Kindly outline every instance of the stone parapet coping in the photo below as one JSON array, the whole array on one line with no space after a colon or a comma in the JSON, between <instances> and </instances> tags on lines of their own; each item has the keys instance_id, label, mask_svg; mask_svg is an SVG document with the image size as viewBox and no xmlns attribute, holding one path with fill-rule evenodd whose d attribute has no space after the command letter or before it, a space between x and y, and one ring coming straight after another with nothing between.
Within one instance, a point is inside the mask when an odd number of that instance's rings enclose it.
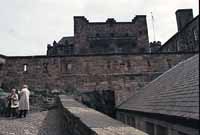
<instances>
[{"instance_id":1,"label":"stone parapet coping","mask_svg":"<svg viewBox=\"0 0 200 135\"><path fill-rule=\"evenodd\" d=\"M79 135L79 134L96 135L147 135L147 134L139 130L124 124L118 121L113 119L108 116L101 113L93 109L91 109L83 105L75 100L71 97L64 95L60 95L59 98L60 103L64 113L65 118L70 127L73 128L75 128L75 132L74 130L71 130L73 133ZM85 131L83 131L84 129L85 127ZM81 131L76 131L79 130Z\"/></svg>"}]
</instances>

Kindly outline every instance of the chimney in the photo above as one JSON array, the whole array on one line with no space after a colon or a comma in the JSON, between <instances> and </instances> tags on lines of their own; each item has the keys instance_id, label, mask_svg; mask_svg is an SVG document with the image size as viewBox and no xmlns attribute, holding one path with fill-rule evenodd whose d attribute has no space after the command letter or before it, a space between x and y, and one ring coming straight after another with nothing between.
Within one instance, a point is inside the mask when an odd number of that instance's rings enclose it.
<instances>
[{"instance_id":1,"label":"chimney","mask_svg":"<svg viewBox=\"0 0 200 135\"><path fill-rule=\"evenodd\" d=\"M178 31L181 31L182 28L193 19L193 13L192 9L180 9L176 11L176 17L177 21Z\"/></svg>"}]
</instances>

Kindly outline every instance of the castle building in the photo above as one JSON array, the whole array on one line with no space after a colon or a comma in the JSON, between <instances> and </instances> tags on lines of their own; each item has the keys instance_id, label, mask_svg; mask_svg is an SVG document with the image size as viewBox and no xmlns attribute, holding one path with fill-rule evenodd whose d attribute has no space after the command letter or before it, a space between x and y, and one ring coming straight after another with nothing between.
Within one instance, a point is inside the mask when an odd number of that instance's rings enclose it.
<instances>
[{"instance_id":1,"label":"castle building","mask_svg":"<svg viewBox=\"0 0 200 135\"><path fill-rule=\"evenodd\" d=\"M162 45L160 41L154 41L149 43L148 31L146 19L146 15L138 15L130 22L118 22L113 18L109 18L104 22L90 22L83 16L74 16L74 37L63 37L58 43L54 40L53 45L48 44L47 49L47 56L73 55L92 54L115 54L124 53L128 54L129 53L148 53L171 52L198 52L199 50L199 15L193 18L193 13L192 9L180 9L176 11L176 18L177 22L178 32L170 38L167 42Z\"/></svg>"},{"instance_id":2,"label":"castle building","mask_svg":"<svg viewBox=\"0 0 200 135\"><path fill-rule=\"evenodd\" d=\"M149 51L149 43L147 26L146 17L145 15L138 15L130 22L116 22L116 20L112 18L108 18L105 22L89 22L85 17L81 16L75 16L74 19L74 37L63 37L58 43L54 42L53 45L54 46L48 45L47 51L47 55L50 56L61 55L84 54L101 54L124 53L144 53Z\"/></svg>"},{"instance_id":3,"label":"castle building","mask_svg":"<svg viewBox=\"0 0 200 135\"><path fill-rule=\"evenodd\" d=\"M47 46L47 55L29 56L8 56L0 55L0 87L4 89L8 90L14 87L18 89L24 84L28 84L32 91L49 92L57 91L63 93L71 92L76 96L82 96L82 101L86 102L94 108L103 112L109 115L115 116L116 109L117 119L146 132L152 135L198 135L197 124L199 120L199 111L198 96L199 88L198 77L199 69L198 65L199 55L199 16L193 18L193 14L191 9L182 9L176 11L178 32L173 36L163 45L157 40L149 44L148 32L146 20L146 16L142 15L137 15L131 22L117 22L114 18L110 18L105 22L89 22L84 16L78 16L74 17L74 37L64 37L59 41Z\"/></svg>"},{"instance_id":4,"label":"castle building","mask_svg":"<svg viewBox=\"0 0 200 135\"><path fill-rule=\"evenodd\" d=\"M160 47L159 51L162 52L198 52L199 50L199 15L194 18L193 19L193 14L192 9L180 9L176 11L177 24L178 28L178 32L174 35L164 44Z\"/></svg>"}]
</instances>

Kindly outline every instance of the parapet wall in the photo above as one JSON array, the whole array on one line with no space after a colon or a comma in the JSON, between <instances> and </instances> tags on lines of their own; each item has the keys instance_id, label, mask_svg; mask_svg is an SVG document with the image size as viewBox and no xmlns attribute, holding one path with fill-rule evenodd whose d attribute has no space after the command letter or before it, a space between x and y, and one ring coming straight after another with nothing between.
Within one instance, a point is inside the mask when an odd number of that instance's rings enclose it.
<instances>
[{"instance_id":1,"label":"parapet wall","mask_svg":"<svg viewBox=\"0 0 200 135\"><path fill-rule=\"evenodd\" d=\"M66 95L62 95L60 96L59 97L59 101L60 109L63 114L64 120L63 126L68 130L70 134L77 135L147 135L146 133L124 124L105 115L92 109L88 108L85 106L76 101L71 97L65 96Z\"/></svg>"}]
</instances>

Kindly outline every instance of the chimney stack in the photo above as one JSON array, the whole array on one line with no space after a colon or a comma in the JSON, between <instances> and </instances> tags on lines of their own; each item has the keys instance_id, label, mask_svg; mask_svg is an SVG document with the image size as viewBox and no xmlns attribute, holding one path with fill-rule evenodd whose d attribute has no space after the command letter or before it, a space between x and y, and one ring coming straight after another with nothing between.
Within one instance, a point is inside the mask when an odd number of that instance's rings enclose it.
<instances>
[{"instance_id":1,"label":"chimney stack","mask_svg":"<svg viewBox=\"0 0 200 135\"><path fill-rule=\"evenodd\" d=\"M193 13L192 9L180 9L176 11L176 17L177 21L178 31L181 31L182 28L193 19Z\"/></svg>"}]
</instances>

